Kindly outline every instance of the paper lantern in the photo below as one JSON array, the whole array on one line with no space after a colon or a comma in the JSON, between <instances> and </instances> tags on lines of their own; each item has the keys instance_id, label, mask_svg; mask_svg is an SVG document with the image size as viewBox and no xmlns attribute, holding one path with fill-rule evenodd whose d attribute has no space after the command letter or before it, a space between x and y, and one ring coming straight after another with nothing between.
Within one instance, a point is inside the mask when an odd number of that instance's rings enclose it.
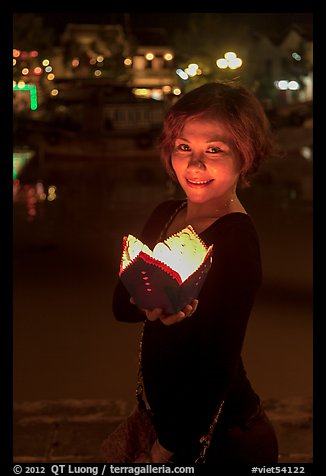
<instances>
[{"instance_id":1,"label":"paper lantern","mask_svg":"<svg viewBox=\"0 0 326 476\"><path fill-rule=\"evenodd\" d=\"M119 277L138 307L151 310L158 307L162 308L165 314L173 314L178 312L198 296L211 265L213 245L207 247L194 230L190 224L187 227L163 241L156 244L152 252L142 241L130 234L123 238L123 250L120 265Z\"/></svg>"}]
</instances>

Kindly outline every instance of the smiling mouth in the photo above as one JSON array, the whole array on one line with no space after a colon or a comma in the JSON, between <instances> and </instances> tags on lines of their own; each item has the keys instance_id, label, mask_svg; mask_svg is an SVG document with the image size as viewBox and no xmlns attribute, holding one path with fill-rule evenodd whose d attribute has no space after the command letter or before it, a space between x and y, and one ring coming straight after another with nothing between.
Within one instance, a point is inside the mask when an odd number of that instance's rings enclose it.
<instances>
[{"instance_id":1,"label":"smiling mouth","mask_svg":"<svg viewBox=\"0 0 326 476\"><path fill-rule=\"evenodd\" d=\"M204 180L196 180L186 179L186 181L190 186L197 187L204 187L211 183L213 180L214 179Z\"/></svg>"}]
</instances>

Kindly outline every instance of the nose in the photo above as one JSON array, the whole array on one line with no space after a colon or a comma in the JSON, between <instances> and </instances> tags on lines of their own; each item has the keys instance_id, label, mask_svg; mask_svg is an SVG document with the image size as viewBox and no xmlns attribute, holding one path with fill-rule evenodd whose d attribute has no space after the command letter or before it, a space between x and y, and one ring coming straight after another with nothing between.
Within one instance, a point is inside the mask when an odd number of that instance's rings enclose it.
<instances>
[{"instance_id":1,"label":"nose","mask_svg":"<svg viewBox=\"0 0 326 476\"><path fill-rule=\"evenodd\" d=\"M188 168L206 168L204 158L201 154L197 153L192 153L189 159L188 164Z\"/></svg>"}]
</instances>

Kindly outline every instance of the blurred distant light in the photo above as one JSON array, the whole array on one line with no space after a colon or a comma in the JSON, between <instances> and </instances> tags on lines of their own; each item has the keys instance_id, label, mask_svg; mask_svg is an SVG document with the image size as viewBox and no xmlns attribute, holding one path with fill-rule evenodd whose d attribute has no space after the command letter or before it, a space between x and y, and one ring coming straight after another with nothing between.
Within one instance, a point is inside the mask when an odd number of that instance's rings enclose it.
<instances>
[{"instance_id":1,"label":"blurred distant light","mask_svg":"<svg viewBox=\"0 0 326 476\"><path fill-rule=\"evenodd\" d=\"M276 82L277 86L278 89L283 90L289 89L288 88L288 81L286 80L281 80Z\"/></svg>"},{"instance_id":2,"label":"blurred distant light","mask_svg":"<svg viewBox=\"0 0 326 476\"><path fill-rule=\"evenodd\" d=\"M32 217L36 216L37 213L35 207L35 202L32 198L30 201L29 199L28 208L28 212L27 210L28 215L32 216Z\"/></svg>"},{"instance_id":3,"label":"blurred distant light","mask_svg":"<svg viewBox=\"0 0 326 476\"><path fill-rule=\"evenodd\" d=\"M300 89L300 86L298 82L294 80L290 80L292 81L289 81L288 85L288 89L292 90L296 90Z\"/></svg>"},{"instance_id":4,"label":"blurred distant light","mask_svg":"<svg viewBox=\"0 0 326 476\"><path fill-rule=\"evenodd\" d=\"M14 57L13 59L13 66L15 66L17 62L17 61Z\"/></svg>"},{"instance_id":5,"label":"blurred distant light","mask_svg":"<svg viewBox=\"0 0 326 476\"><path fill-rule=\"evenodd\" d=\"M50 81L54 80L55 76L53 73L51 73L47 75L47 79Z\"/></svg>"},{"instance_id":6,"label":"blurred distant light","mask_svg":"<svg viewBox=\"0 0 326 476\"><path fill-rule=\"evenodd\" d=\"M52 96L57 96L59 93L58 89L54 88L56 89L52 89L50 93Z\"/></svg>"},{"instance_id":7,"label":"blurred distant light","mask_svg":"<svg viewBox=\"0 0 326 476\"><path fill-rule=\"evenodd\" d=\"M241 59L236 57L237 58L230 59L229 61L229 65L228 65L230 69L236 69L240 67L241 67L242 63L242 61Z\"/></svg>"},{"instance_id":8,"label":"blurred distant light","mask_svg":"<svg viewBox=\"0 0 326 476\"><path fill-rule=\"evenodd\" d=\"M43 183L39 181L39 182L36 183L36 194L39 195L43 193L44 193L44 188Z\"/></svg>"},{"instance_id":9,"label":"blurred distant light","mask_svg":"<svg viewBox=\"0 0 326 476\"><path fill-rule=\"evenodd\" d=\"M164 59L167 61L171 61L173 59L173 55L170 53L165 53L164 55Z\"/></svg>"},{"instance_id":10,"label":"blurred distant light","mask_svg":"<svg viewBox=\"0 0 326 476\"><path fill-rule=\"evenodd\" d=\"M186 80L189 78L188 74L184 71L182 69L178 69L177 68L176 73L181 79Z\"/></svg>"},{"instance_id":11,"label":"blurred distant light","mask_svg":"<svg viewBox=\"0 0 326 476\"><path fill-rule=\"evenodd\" d=\"M102 75L102 71L97 69L97 70L94 71L94 75L97 77L101 76Z\"/></svg>"},{"instance_id":12,"label":"blurred distant light","mask_svg":"<svg viewBox=\"0 0 326 476\"><path fill-rule=\"evenodd\" d=\"M125 58L124 63L126 66L130 66L132 63L132 59L130 58Z\"/></svg>"},{"instance_id":13,"label":"blurred distant light","mask_svg":"<svg viewBox=\"0 0 326 476\"><path fill-rule=\"evenodd\" d=\"M74 68L75 66L75 68L79 66L79 60L76 56L75 58L73 58L71 63Z\"/></svg>"},{"instance_id":14,"label":"blurred distant light","mask_svg":"<svg viewBox=\"0 0 326 476\"><path fill-rule=\"evenodd\" d=\"M48 193L47 199L48 201L52 201L56 199L56 187L54 185L50 185L48 188L48 190L47 195Z\"/></svg>"},{"instance_id":15,"label":"blurred distant light","mask_svg":"<svg viewBox=\"0 0 326 476\"><path fill-rule=\"evenodd\" d=\"M13 49L13 56L14 58L18 58L21 54L21 51L16 49Z\"/></svg>"},{"instance_id":16,"label":"blurred distant light","mask_svg":"<svg viewBox=\"0 0 326 476\"><path fill-rule=\"evenodd\" d=\"M38 57L39 53L37 52L39 51L33 50L30 52L30 56L34 58L37 57Z\"/></svg>"},{"instance_id":17,"label":"blurred distant light","mask_svg":"<svg viewBox=\"0 0 326 476\"><path fill-rule=\"evenodd\" d=\"M36 67L35 69L34 67L34 74L37 75L41 75L43 71L44 70L40 67Z\"/></svg>"},{"instance_id":18,"label":"blurred distant light","mask_svg":"<svg viewBox=\"0 0 326 476\"><path fill-rule=\"evenodd\" d=\"M30 106L31 110L36 110L38 106L37 99L37 90L35 85L29 85L31 84L26 85L24 81L19 81L18 84L13 86L13 90L15 91L19 90L20 91L29 91L30 95Z\"/></svg>"},{"instance_id":19,"label":"blurred distant light","mask_svg":"<svg viewBox=\"0 0 326 476\"><path fill-rule=\"evenodd\" d=\"M13 198L15 202L17 197L17 196L20 189L20 180L17 178L17 174L14 169L13 172Z\"/></svg>"},{"instance_id":20,"label":"blurred distant light","mask_svg":"<svg viewBox=\"0 0 326 476\"><path fill-rule=\"evenodd\" d=\"M312 149L309 147L307 146L305 146L301 148L301 154L308 162L312 161Z\"/></svg>"},{"instance_id":21,"label":"blurred distant light","mask_svg":"<svg viewBox=\"0 0 326 476\"><path fill-rule=\"evenodd\" d=\"M228 60L228 61L232 61L233 60L237 57L236 53L232 52L227 52L224 54L224 58Z\"/></svg>"},{"instance_id":22,"label":"blurred distant light","mask_svg":"<svg viewBox=\"0 0 326 476\"><path fill-rule=\"evenodd\" d=\"M28 53L26 51L22 51L21 54L21 58L22 60L26 60L28 57Z\"/></svg>"},{"instance_id":23,"label":"blurred distant light","mask_svg":"<svg viewBox=\"0 0 326 476\"><path fill-rule=\"evenodd\" d=\"M35 154L35 150L17 150L13 152L13 178L16 179L19 175L19 174L25 166Z\"/></svg>"},{"instance_id":24,"label":"blurred distant light","mask_svg":"<svg viewBox=\"0 0 326 476\"><path fill-rule=\"evenodd\" d=\"M162 100L163 96L163 93L161 89L153 89L151 93L151 97L156 100Z\"/></svg>"},{"instance_id":25,"label":"blurred distant light","mask_svg":"<svg viewBox=\"0 0 326 476\"><path fill-rule=\"evenodd\" d=\"M31 110L36 110L38 106L37 101L37 90L35 85L30 85L30 106Z\"/></svg>"},{"instance_id":26,"label":"blurred distant light","mask_svg":"<svg viewBox=\"0 0 326 476\"><path fill-rule=\"evenodd\" d=\"M134 95L140 97L144 97L148 98L151 97L151 90L147 88L133 88L132 91Z\"/></svg>"},{"instance_id":27,"label":"blurred distant light","mask_svg":"<svg viewBox=\"0 0 326 476\"><path fill-rule=\"evenodd\" d=\"M202 71L199 67L196 72L197 75L201 75L202 73Z\"/></svg>"},{"instance_id":28,"label":"blurred distant light","mask_svg":"<svg viewBox=\"0 0 326 476\"><path fill-rule=\"evenodd\" d=\"M23 68L21 73L23 74L21 75L28 75L29 73L29 69L27 68Z\"/></svg>"},{"instance_id":29,"label":"blurred distant light","mask_svg":"<svg viewBox=\"0 0 326 476\"><path fill-rule=\"evenodd\" d=\"M13 81L13 86L16 86L17 83L15 82L17 81Z\"/></svg>"},{"instance_id":30,"label":"blurred distant light","mask_svg":"<svg viewBox=\"0 0 326 476\"><path fill-rule=\"evenodd\" d=\"M187 68L184 70L186 74L187 74L191 77L196 76L198 67L199 67L198 64L192 63L193 64L189 64Z\"/></svg>"},{"instance_id":31,"label":"blurred distant light","mask_svg":"<svg viewBox=\"0 0 326 476\"><path fill-rule=\"evenodd\" d=\"M50 66L46 66L45 68L45 72L49 73L50 72L52 71L52 67Z\"/></svg>"},{"instance_id":32,"label":"blurred distant light","mask_svg":"<svg viewBox=\"0 0 326 476\"><path fill-rule=\"evenodd\" d=\"M216 61L217 66L221 69L226 69L228 66L228 62L225 58L221 58L217 60Z\"/></svg>"},{"instance_id":33,"label":"blurred distant light","mask_svg":"<svg viewBox=\"0 0 326 476\"><path fill-rule=\"evenodd\" d=\"M280 81L275 81L274 84L277 89L284 90L296 90L300 89L300 85L297 81L293 80L290 81L286 80L278 80Z\"/></svg>"},{"instance_id":34,"label":"blurred distant light","mask_svg":"<svg viewBox=\"0 0 326 476\"><path fill-rule=\"evenodd\" d=\"M40 181L36 183L36 194L39 200L42 201L46 199L46 194L45 194L43 182Z\"/></svg>"},{"instance_id":35,"label":"blurred distant light","mask_svg":"<svg viewBox=\"0 0 326 476\"><path fill-rule=\"evenodd\" d=\"M237 57L237 53L230 51L229 51L224 54L224 58L220 58L216 60L216 65L221 69L225 69L229 67L231 69L236 69L242 66L242 59Z\"/></svg>"},{"instance_id":36,"label":"blurred distant light","mask_svg":"<svg viewBox=\"0 0 326 476\"><path fill-rule=\"evenodd\" d=\"M145 56L145 58L149 61L153 60L154 58L154 54L150 52L148 52Z\"/></svg>"},{"instance_id":37,"label":"blurred distant light","mask_svg":"<svg viewBox=\"0 0 326 476\"><path fill-rule=\"evenodd\" d=\"M293 51L292 56L296 61L300 61L302 59L300 54L296 53L298 52L294 52Z\"/></svg>"},{"instance_id":38,"label":"blurred distant light","mask_svg":"<svg viewBox=\"0 0 326 476\"><path fill-rule=\"evenodd\" d=\"M178 96L179 95L181 94L181 90L178 88L174 88L173 90L173 94Z\"/></svg>"},{"instance_id":39,"label":"blurred distant light","mask_svg":"<svg viewBox=\"0 0 326 476\"><path fill-rule=\"evenodd\" d=\"M104 61L104 57L102 55L98 55L100 56L97 56L97 62L101 63L102 62Z\"/></svg>"},{"instance_id":40,"label":"blurred distant light","mask_svg":"<svg viewBox=\"0 0 326 476\"><path fill-rule=\"evenodd\" d=\"M92 57L89 61L90 64L95 65L97 63L97 59L94 57Z\"/></svg>"},{"instance_id":41,"label":"blurred distant light","mask_svg":"<svg viewBox=\"0 0 326 476\"><path fill-rule=\"evenodd\" d=\"M162 87L162 91L166 94L170 93L171 91L171 86L167 85L165 85Z\"/></svg>"},{"instance_id":42,"label":"blurred distant light","mask_svg":"<svg viewBox=\"0 0 326 476\"><path fill-rule=\"evenodd\" d=\"M49 61L48 59L44 59L42 62L43 67L44 66L48 66L50 62Z\"/></svg>"}]
</instances>

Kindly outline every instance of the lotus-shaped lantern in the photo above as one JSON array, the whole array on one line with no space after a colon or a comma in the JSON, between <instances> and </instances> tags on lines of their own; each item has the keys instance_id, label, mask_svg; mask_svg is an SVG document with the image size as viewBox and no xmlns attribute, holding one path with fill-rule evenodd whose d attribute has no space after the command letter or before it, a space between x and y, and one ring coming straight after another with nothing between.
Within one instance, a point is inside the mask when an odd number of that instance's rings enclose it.
<instances>
[{"instance_id":1,"label":"lotus-shaped lantern","mask_svg":"<svg viewBox=\"0 0 326 476\"><path fill-rule=\"evenodd\" d=\"M167 315L178 312L198 296L211 265L213 245L207 247L194 230L190 224L179 232L156 244L152 252L142 241L130 234L123 238L123 250L120 265L119 277L138 307L146 309L162 308Z\"/></svg>"}]
</instances>

